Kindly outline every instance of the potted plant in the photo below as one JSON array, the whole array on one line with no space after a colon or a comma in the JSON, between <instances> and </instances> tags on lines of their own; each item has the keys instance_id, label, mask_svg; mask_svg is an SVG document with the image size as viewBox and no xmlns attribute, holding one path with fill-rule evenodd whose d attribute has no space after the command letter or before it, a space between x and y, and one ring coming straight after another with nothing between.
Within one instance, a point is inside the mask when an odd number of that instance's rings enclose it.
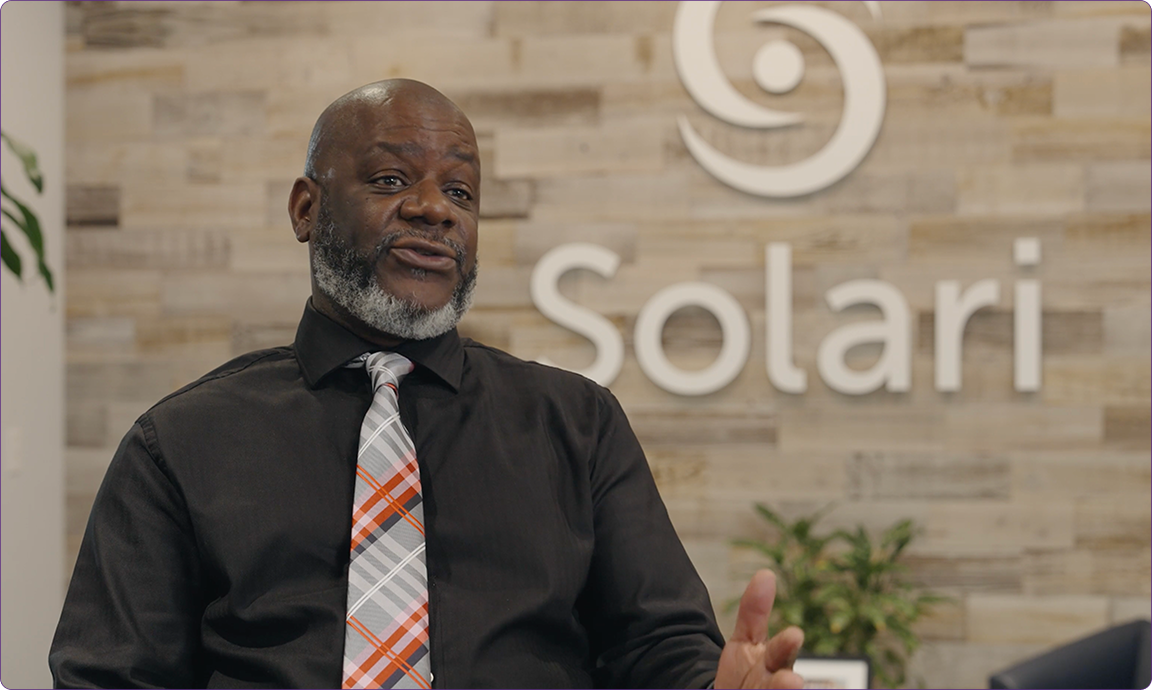
<instances>
[{"instance_id":1,"label":"potted plant","mask_svg":"<svg viewBox=\"0 0 1152 690\"><path fill-rule=\"evenodd\" d=\"M877 544L863 527L817 534L815 526L829 508L790 522L764 504L756 504L757 513L775 528L776 536L773 540L738 539L733 542L736 546L753 549L763 555L777 575L778 597L771 616L774 630L793 624L805 631L804 653L815 656L865 656L870 660L875 684L896 688L904 683L907 660L920 643L910 626L934 604L948 599L936 595L917 592L903 577L907 569L898 559L916 533L912 520L902 520L883 531Z\"/></svg>"}]
</instances>

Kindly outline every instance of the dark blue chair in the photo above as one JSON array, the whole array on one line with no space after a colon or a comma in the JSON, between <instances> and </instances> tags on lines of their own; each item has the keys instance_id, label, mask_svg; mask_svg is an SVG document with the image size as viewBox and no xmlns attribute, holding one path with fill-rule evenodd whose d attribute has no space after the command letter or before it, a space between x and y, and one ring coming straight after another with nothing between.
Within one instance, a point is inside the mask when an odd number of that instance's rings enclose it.
<instances>
[{"instance_id":1,"label":"dark blue chair","mask_svg":"<svg viewBox=\"0 0 1152 690\"><path fill-rule=\"evenodd\" d=\"M1152 672L1150 668L1150 655L1152 651L1151 624L1146 620L1139 620L1111 628L1068 644L999 672L989 678L989 688L1033 689L1038 688L1054 689L1091 688L1105 689L1120 688L1143 690L1152 683Z\"/></svg>"}]
</instances>

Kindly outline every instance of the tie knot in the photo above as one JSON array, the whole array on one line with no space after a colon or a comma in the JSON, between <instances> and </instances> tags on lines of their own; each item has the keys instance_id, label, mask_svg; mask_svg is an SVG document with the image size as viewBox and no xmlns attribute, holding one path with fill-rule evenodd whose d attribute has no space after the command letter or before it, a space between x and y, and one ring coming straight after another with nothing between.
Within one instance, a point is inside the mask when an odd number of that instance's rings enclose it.
<instances>
[{"instance_id":1,"label":"tie knot","mask_svg":"<svg viewBox=\"0 0 1152 690\"><path fill-rule=\"evenodd\" d=\"M414 369L414 365L411 361L399 354L392 352L376 352L366 355L365 366L372 381L374 391L379 391L382 387L387 386L397 391L401 380Z\"/></svg>"}]
</instances>

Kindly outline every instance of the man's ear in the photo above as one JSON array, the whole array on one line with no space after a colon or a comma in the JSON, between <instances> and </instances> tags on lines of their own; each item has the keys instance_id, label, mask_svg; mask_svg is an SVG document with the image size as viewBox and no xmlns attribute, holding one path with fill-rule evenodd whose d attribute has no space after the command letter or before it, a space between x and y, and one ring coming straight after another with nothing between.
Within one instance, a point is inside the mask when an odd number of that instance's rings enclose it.
<instances>
[{"instance_id":1,"label":"man's ear","mask_svg":"<svg viewBox=\"0 0 1152 690\"><path fill-rule=\"evenodd\" d=\"M288 209L294 232L298 241L304 243L309 241L318 215L321 191L319 185L313 180L307 177L298 177L294 183L289 198Z\"/></svg>"}]
</instances>

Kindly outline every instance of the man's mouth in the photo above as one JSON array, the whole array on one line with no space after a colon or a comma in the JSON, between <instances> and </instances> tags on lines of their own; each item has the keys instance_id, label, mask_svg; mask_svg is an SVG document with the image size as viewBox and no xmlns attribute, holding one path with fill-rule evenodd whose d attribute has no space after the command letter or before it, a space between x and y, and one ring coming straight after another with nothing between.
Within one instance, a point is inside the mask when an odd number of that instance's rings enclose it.
<instances>
[{"instance_id":1,"label":"man's mouth","mask_svg":"<svg viewBox=\"0 0 1152 690\"><path fill-rule=\"evenodd\" d=\"M391 242L386 251L399 263L410 268L443 273L451 272L458 267L458 253L452 248L445 244L413 236L402 236Z\"/></svg>"}]
</instances>

